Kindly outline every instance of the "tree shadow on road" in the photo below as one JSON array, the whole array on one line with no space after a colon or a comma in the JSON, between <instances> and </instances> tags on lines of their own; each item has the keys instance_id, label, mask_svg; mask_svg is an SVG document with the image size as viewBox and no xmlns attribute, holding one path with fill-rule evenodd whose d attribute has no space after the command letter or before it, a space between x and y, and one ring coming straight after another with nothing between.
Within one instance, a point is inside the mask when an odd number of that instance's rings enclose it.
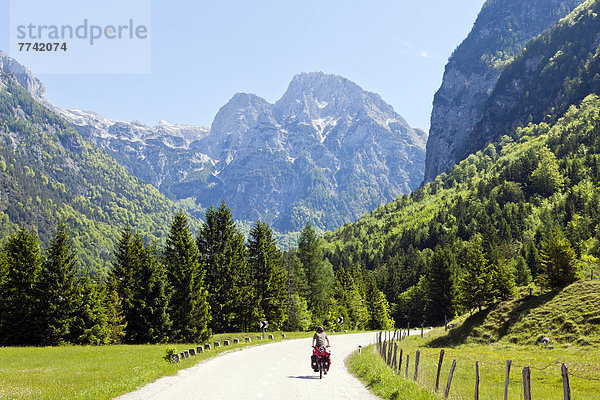
<instances>
[{"instance_id":1,"label":"tree shadow on road","mask_svg":"<svg viewBox=\"0 0 600 400\"><path fill-rule=\"evenodd\" d=\"M316 376L312 375L310 376L288 376L288 378L293 379L320 379L319 376Z\"/></svg>"}]
</instances>

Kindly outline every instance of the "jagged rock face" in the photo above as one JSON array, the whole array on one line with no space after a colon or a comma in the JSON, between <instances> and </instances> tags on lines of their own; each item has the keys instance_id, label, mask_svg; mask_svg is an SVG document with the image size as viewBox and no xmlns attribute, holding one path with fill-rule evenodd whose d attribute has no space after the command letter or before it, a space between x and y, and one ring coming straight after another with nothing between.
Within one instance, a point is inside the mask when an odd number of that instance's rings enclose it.
<instances>
[{"instance_id":1,"label":"jagged rock face","mask_svg":"<svg viewBox=\"0 0 600 400\"><path fill-rule=\"evenodd\" d=\"M511 58L521 50L528 41L550 27L580 4L582 0L488 0L484 5L469 35L454 52L446 66L442 84L434 98L429 139L427 144L425 182L432 181L439 174L449 169L466 155L469 138L474 126L480 121L482 111L497 82L503 67Z\"/></svg>"},{"instance_id":2,"label":"jagged rock face","mask_svg":"<svg viewBox=\"0 0 600 400\"><path fill-rule=\"evenodd\" d=\"M33 73L14 59L0 50L0 70L14 75L17 79L20 85L24 87L32 96L34 99L39 101L45 97L45 87L42 82L33 75Z\"/></svg>"},{"instance_id":3,"label":"jagged rock face","mask_svg":"<svg viewBox=\"0 0 600 400\"><path fill-rule=\"evenodd\" d=\"M600 70L600 0L590 0L576 8L570 15L548 30L528 43L525 49L503 71L482 113L481 119L474 127L469 140L467 151L473 153L483 148L486 144L497 140L503 135L512 133L516 128L525 126L530 123L537 124L544 122L552 124L565 113L571 105L578 105L589 94L600 94L600 80L597 75ZM582 69L584 59L586 64Z\"/></svg>"},{"instance_id":4,"label":"jagged rock face","mask_svg":"<svg viewBox=\"0 0 600 400\"><path fill-rule=\"evenodd\" d=\"M186 125L172 125L162 122L153 128L137 122L112 121L94 113L74 109L62 110L45 100L43 85L26 69L2 53L2 67L16 72L19 82L47 107L70 122L82 136L102 148L136 176L156 186L171 199L193 199L201 209L225 200L237 219L251 221L261 219L282 232L299 230L307 221L323 229L333 229L419 186L423 178L425 155L426 133L413 128L376 94L365 91L347 79L322 73L301 74L294 77L283 97L273 105L253 94L238 93L217 113L210 129Z\"/></svg>"},{"instance_id":5,"label":"jagged rock face","mask_svg":"<svg viewBox=\"0 0 600 400\"><path fill-rule=\"evenodd\" d=\"M415 130L376 94L367 92L347 79L322 73L297 74L282 98L273 105L253 94L238 93L217 113L210 129L162 123L156 127L148 127L142 124L110 121L96 114L75 110L59 111L82 134L104 149L137 176L155 186L172 199L192 198L203 208L225 200L237 218L252 221L262 219L281 231L296 231L307 222L324 229L331 229L355 219L370 210L418 187L423 177L426 136L424 132Z\"/></svg>"},{"instance_id":6,"label":"jagged rock face","mask_svg":"<svg viewBox=\"0 0 600 400\"><path fill-rule=\"evenodd\" d=\"M190 171L213 164L213 160L194 148L195 144L208 134L208 128L188 125L174 125L161 121L156 127L150 127L138 122L126 122L109 120L95 113L73 109L63 110L55 108L56 112L70 122L81 135L103 149L131 172L139 178L159 188L164 185L168 188L168 184L173 181L181 181L186 179Z\"/></svg>"},{"instance_id":7,"label":"jagged rock face","mask_svg":"<svg viewBox=\"0 0 600 400\"><path fill-rule=\"evenodd\" d=\"M282 98L273 105L256 96L247 94L237 94L218 113L211 127L210 133L202 142L207 155L218 161L206 186L198 185L191 189L203 205L213 204L223 199L231 206L236 216L250 220L261 218L271 223L279 230L296 230L308 221L322 228L331 229L356 218L369 210L417 187L420 183L424 165L425 133L414 130L377 95L363 90L357 85L341 77L319 73L297 75Z\"/></svg>"}]
</instances>

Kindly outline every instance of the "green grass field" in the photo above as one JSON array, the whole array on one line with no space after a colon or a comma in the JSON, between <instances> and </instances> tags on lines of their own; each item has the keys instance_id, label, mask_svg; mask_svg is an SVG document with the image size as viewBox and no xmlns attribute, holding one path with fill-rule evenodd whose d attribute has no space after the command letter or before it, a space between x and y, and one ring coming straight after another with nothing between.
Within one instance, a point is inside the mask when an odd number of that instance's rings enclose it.
<instances>
[{"instance_id":1,"label":"green grass field","mask_svg":"<svg viewBox=\"0 0 600 400\"><path fill-rule=\"evenodd\" d=\"M409 377L413 378L415 354L417 350L421 351L418 379L419 386L433 394L440 349L445 349L439 392L443 395L452 362L456 358L457 364L450 391L450 399L474 399L475 361L480 363L480 399L503 399L506 359L512 360L509 388L509 399L523 399L522 370L526 365L531 368L532 398L547 400L563 400L561 364L565 363L569 369L572 398L579 400L600 400L600 280L579 281L556 293L539 292L529 295L529 290L523 289L519 295L512 299L470 316L463 316L452 322L457 326L446 333L443 328L434 329L422 338L416 332L398 345L410 358ZM365 350L367 357L353 355L348 362L355 373L378 394L387 399L419 398L395 394L396 388L407 386L404 377L406 359L404 355L401 378L386 367L380 372L381 361L373 362L376 367L370 375L361 370L361 363L368 357L380 358L371 347ZM548 337L551 341L547 348L536 344L540 337Z\"/></svg>"},{"instance_id":2,"label":"green grass field","mask_svg":"<svg viewBox=\"0 0 600 400\"><path fill-rule=\"evenodd\" d=\"M574 399L583 400L595 400L600 398L600 349L588 347L571 347L550 349L534 346L524 346L497 344L485 345L470 344L446 349L440 379L440 394L443 394L452 362L456 358L457 364L451 386L450 399L474 399L475 371L475 362L480 361L480 399L502 399L504 392L504 378L507 359L511 359L512 363L509 387L509 399L523 399L522 376L522 367L531 366L531 377L532 395L534 399L563 400L561 373L561 362L567 363L570 374L571 393ZM404 377L406 358L404 355L401 376L396 375L387 367L384 372L376 372L384 365L382 361L373 362L371 358L381 359L372 346L364 350L362 357L355 354L349 358L348 364L355 374L377 394L386 399L430 398L393 395L396 389L408 386ZM425 347L432 337L440 334L439 330L428 335L424 339L414 336L398 344L405 354L410 354L409 381L413 384L415 352L421 350L418 381L420 386L433 393L440 349ZM361 358L374 366L371 375L361 376Z\"/></svg>"},{"instance_id":3,"label":"green grass field","mask_svg":"<svg viewBox=\"0 0 600 400\"><path fill-rule=\"evenodd\" d=\"M225 334L215 335L210 342L219 341L236 338L241 339L242 343L205 352L176 364L167 363L163 358L169 345L64 346L60 347L10 347L0 348L0 399L110 399L138 388L163 376L176 374L180 369L187 368L224 352L239 349L248 345L242 341L246 335L253 339L251 345L273 341L256 342L256 333L251 334ZM287 339L310 337L312 333L297 332L286 333ZM175 345L177 351L182 351L197 347L195 345ZM276 340L282 340L281 331L274 333Z\"/></svg>"}]
</instances>

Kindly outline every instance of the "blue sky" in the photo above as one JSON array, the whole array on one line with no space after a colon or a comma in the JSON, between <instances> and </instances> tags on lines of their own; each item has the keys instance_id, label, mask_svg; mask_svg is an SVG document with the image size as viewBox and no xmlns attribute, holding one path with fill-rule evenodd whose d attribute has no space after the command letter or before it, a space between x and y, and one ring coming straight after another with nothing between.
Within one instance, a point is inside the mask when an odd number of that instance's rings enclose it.
<instances>
[{"instance_id":1,"label":"blue sky","mask_svg":"<svg viewBox=\"0 0 600 400\"><path fill-rule=\"evenodd\" d=\"M381 0L368 1L332 0L276 1L272 0L236 1L229 0L213 1L154 0L152 4L152 61L150 74L36 74L46 85L48 99L65 109L71 107L95 111L109 118L132 121L138 120L153 126L160 120L209 126L216 112L237 92L251 92L273 102L283 94L293 76L299 72L322 71L343 76L355 82L365 89L377 93L414 127L428 129L433 95L439 87L448 57L469 32L485 0L462 0L458 2L443 0L421 0L417 1ZM0 49L9 53L8 27L9 0L0 0L0 12L4 19L0 29Z\"/></svg>"}]
</instances>

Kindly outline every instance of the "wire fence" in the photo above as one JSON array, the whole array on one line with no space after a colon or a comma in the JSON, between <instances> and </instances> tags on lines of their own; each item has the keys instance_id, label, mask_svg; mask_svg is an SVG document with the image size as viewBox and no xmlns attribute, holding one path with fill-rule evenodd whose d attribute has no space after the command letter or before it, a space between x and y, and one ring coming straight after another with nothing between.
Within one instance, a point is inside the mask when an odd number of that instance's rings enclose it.
<instances>
[{"instance_id":1,"label":"wire fence","mask_svg":"<svg viewBox=\"0 0 600 400\"><path fill-rule=\"evenodd\" d=\"M453 359L449 370L443 378L441 375L446 353L445 349L440 350L439 357L436 362L431 363L431 354L429 356L429 364L425 365L420 350L416 350L413 355L403 350L401 344L410 334L409 330L378 332L376 339L376 350L388 366L400 375L417 382L426 387L424 375L434 373L435 383L431 389L447 399L452 391L452 383L457 364L457 358ZM558 361L554 361L539 367L528 365L518 365L509 360L503 363L490 360L485 362L475 361L472 392L474 400L479 400L480 380L480 370L487 369L485 374L489 374L489 367L493 366L495 371L505 369L504 387L495 389L504 400L508 400L509 386L513 392L517 387L519 391L519 398L526 400L531 400L532 385L531 384L532 370L539 372L547 370L552 367L560 366L560 372L545 373L545 379L548 374L556 376L551 381L562 382L561 392L563 400L571 400L571 385L570 378L574 377L586 381L600 381L598 377L583 376L570 371L565 363ZM429 382L433 383L432 376L429 376ZM520 376L515 377L517 371L520 371ZM555 390L559 390L558 383ZM431 353L431 349L426 350Z\"/></svg>"}]
</instances>

